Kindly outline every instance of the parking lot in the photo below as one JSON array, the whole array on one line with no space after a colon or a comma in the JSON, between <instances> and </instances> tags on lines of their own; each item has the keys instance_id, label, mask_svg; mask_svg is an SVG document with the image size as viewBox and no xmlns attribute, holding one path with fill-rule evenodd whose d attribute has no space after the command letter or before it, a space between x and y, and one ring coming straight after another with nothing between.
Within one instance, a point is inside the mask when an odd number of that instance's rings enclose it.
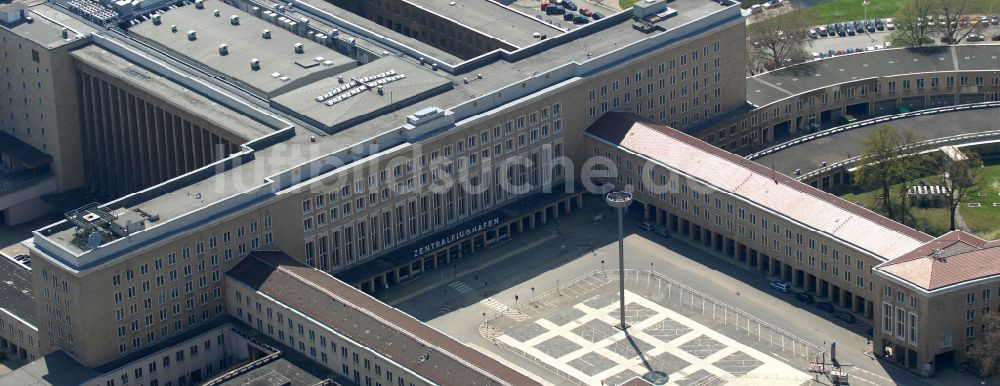
<instances>
[{"instance_id":1,"label":"parking lot","mask_svg":"<svg viewBox=\"0 0 1000 386\"><path fill-rule=\"evenodd\" d=\"M571 0L572 5L560 4L563 0L520 0L510 3L507 7L515 11L524 13L536 19L561 29L570 30L583 26L596 20L592 13L597 13L601 16L607 16L619 12L616 5L605 5L603 1L595 2L584 0ZM543 9L543 3L546 9L549 4L557 5L564 10L558 13L550 13ZM581 20L574 22L575 16L582 16ZM572 15L573 19L566 19L567 15Z\"/></svg>"},{"instance_id":2,"label":"parking lot","mask_svg":"<svg viewBox=\"0 0 1000 386\"><path fill-rule=\"evenodd\" d=\"M614 218L602 201L588 195L584 209L492 249L458 262L457 266L434 273L380 295L383 300L471 346L495 353L498 358L515 368L537 375L548 384L574 384L542 364L560 363L575 368L592 379L607 380L626 370L644 369L619 362L627 359L637 364L636 357L614 356L615 345L623 336L577 335L584 339L594 339L595 347L584 345L564 327L610 322L612 304L585 306L595 296L617 296L616 280L596 292L576 295L555 308L546 308L546 303L559 304L545 299L553 293L569 295L560 288L595 271L612 273L617 267L616 225L613 221L593 222L598 213L609 219ZM760 342L772 342L755 333L740 341L725 331L735 319L727 313L722 320L706 318L700 301L684 300L679 306L675 291L665 296L661 279L659 291L649 292L659 274L721 304L729 305L763 322L813 345L826 348L836 340L838 360L848 369L853 385L931 385L910 372L872 359L867 335L870 322L858 316L856 323L848 323L812 304L797 301L794 293L785 294L769 288L770 279L678 240L638 229L634 210L626 221L625 268L639 273L637 282L627 288L633 301L652 311L644 314L652 325L668 320L695 330L706 328L786 364L796 371L804 371L803 359L768 345L760 346ZM542 344L549 339L524 340L516 338L533 330L539 334L559 335L581 347L565 354L544 352L556 349ZM506 311L510 314L508 329L485 335L483 329L488 319ZM525 356L509 349L518 341L522 352L549 355L554 359L539 360L533 355ZM683 379L697 371L683 372L681 367L674 379ZM506 335L515 341L499 342L491 339ZM551 317L561 320L550 324L538 321ZM739 351L755 358L755 354L740 347ZM677 347L684 346L685 340L675 342ZM709 368L707 374L722 375ZM579 351L589 346L597 351ZM590 286L598 286L600 281L592 281ZM749 320L740 317L740 325ZM491 321L490 327L502 327ZM667 351L655 351L653 357ZM815 299L817 305L826 299ZM684 354L671 352L676 357Z\"/></svg>"}]
</instances>

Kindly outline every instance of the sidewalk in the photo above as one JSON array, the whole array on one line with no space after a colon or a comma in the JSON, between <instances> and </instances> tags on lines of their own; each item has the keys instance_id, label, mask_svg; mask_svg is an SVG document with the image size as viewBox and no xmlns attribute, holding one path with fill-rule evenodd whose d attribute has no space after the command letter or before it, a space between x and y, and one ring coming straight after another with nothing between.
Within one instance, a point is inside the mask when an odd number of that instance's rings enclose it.
<instances>
[{"instance_id":1,"label":"sidewalk","mask_svg":"<svg viewBox=\"0 0 1000 386\"><path fill-rule=\"evenodd\" d=\"M449 266L424 273L398 286L377 293L375 297L387 304L394 306L425 294L448 282L464 276L478 272L551 242L558 241L565 248L588 248L584 245L576 245L568 240L571 236L561 234L565 232L577 231L589 224L593 224L595 206L603 203L585 196L583 208L574 208L570 215L561 214L560 218L539 226L535 229L513 235L513 237L489 248L452 262ZM473 283L477 289L482 288L482 283Z\"/></svg>"}]
</instances>

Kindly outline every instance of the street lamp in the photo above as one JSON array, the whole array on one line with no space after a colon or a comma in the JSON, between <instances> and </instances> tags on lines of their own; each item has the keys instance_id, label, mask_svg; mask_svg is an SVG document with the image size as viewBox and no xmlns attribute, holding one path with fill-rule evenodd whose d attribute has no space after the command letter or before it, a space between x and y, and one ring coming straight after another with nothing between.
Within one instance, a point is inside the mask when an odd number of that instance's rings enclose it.
<instances>
[{"instance_id":1,"label":"street lamp","mask_svg":"<svg viewBox=\"0 0 1000 386\"><path fill-rule=\"evenodd\" d=\"M620 320L620 324L615 327L624 331L629 327L625 320L625 290L624 286L625 284L623 230L623 214L625 210L632 202L632 194L622 191L612 192L607 194L606 201L611 208L617 209L618 219L619 257L619 280Z\"/></svg>"},{"instance_id":2,"label":"street lamp","mask_svg":"<svg viewBox=\"0 0 1000 386\"><path fill-rule=\"evenodd\" d=\"M869 22L868 21L868 16L867 18L868 12L868 7L870 3L868 0L864 0L863 2L864 12L865 23ZM875 41L868 31L867 25L862 25L865 27L865 30L866 36L867 34L873 43Z\"/></svg>"}]
</instances>

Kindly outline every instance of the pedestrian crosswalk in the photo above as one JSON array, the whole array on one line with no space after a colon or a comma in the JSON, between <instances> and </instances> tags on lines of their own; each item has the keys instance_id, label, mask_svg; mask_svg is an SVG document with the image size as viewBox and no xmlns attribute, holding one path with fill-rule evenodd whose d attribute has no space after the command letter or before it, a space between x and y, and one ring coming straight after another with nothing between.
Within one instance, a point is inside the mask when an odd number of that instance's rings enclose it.
<instances>
[{"instance_id":1,"label":"pedestrian crosswalk","mask_svg":"<svg viewBox=\"0 0 1000 386\"><path fill-rule=\"evenodd\" d=\"M480 301L479 303L491 308L497 311L505 311L508 307L502 303L496 300L491 297L489 297Z\"/></svg>"},{"instance_id":2,"label":"pedestrian crosswalk","mask_svg":"<svg viewBox=\"0 0 1000 386\"><path fill-rule=\"evenodd\" d=\"M466 293L474 290L473 289L472 287L460 281L455 281L451 283L448 286L460 293Z\"/></svg>"}]
</instances>

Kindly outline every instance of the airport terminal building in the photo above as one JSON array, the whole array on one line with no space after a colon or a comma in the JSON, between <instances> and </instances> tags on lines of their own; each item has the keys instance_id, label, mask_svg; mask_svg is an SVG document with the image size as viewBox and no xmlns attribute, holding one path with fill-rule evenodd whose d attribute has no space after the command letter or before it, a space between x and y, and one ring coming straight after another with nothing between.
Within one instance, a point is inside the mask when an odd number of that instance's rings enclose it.
<instances>
[{"instance_id":1,"label":"airport terminal building","mask_svg":"<svg viewBox=\"0 0 1000 386\"><path fill-rule=\"evenodd\" d=\"M37 230L24 244L31 250L37 354L43 361L17 375L36 380L73 363L78 384L175 385L214 379L222 384L266 367L307 368L310 381L350 384L532 384L538 382L382 304L370 296L580 209L587 189L577 177L595 155L611 160L620 174L603 176L603 181L634 188L648 218L669 226L675 234L824 296L876 323L882 318L883 286L899 278L878 273L880 265L923 247L933 239L734 155L775 140L770 110L750 105L744 70L746 25L736 2L702 0L652 1L641 19L628 10L582 25L563 25L543 16L489 2L448 3L429 0L362 2L206 0L134 3L61 0L46 4L3 7L3 47L17 57L4 77L25 88L37 77L57 84L43 105L66 104L49 123L1 121L22 151L4 153L53 165L31 175L55 176L52 193L82 186L106 200L65 212L65 219ZM164 354L165 346L202 345L207 336L217 346L247 339L256 349L203 361L192 361L193 352ZM32 153L40 126L66 149L49 158ZM932 354L898 341L906 361L926 363ZM670 191L647 193L646 176L669 182ZM354 331L356 319L371 323L383 332ZM347 307L346 319L324 319L329 310ZM186 355L185 370L162 370ZM51 42L35 48L16 48L44 37ZM289 292L320 300L307 306ZM753 137L731 144L733 136Z\"/></svg>"}]
</instances>

